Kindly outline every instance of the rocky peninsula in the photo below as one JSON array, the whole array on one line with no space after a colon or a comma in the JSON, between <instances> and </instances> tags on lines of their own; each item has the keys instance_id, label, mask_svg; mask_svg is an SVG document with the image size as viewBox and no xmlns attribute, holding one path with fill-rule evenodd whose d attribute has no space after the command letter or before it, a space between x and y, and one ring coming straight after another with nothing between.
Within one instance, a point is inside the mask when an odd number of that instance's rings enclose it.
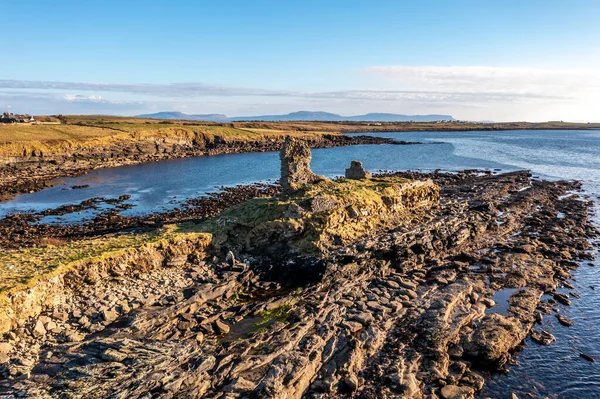
<instances>
[{"instance_id":1,"label":"rocky peninsula","mask_svg":"<svg viewBox=\"0 0 600 399\"><path fill-rule=\"evenodd\" d=\"M151 225L148 229L114 231L43 246L24 240L19 247L5 248L0 258L0 393L1 397L136 398L473 398L485 383L485 374L503 371L528 335L541 344L551 344L554 337L539 326L544 317L556 317L567 327L572 322L559 313L578 293L562 294L556 290L571 286L567 279L580 262L593 257L589 240L600 236L587 217L592 205L581 196L579 182L538 180L525 171L500 174L465 171L456 174L403 172L372 176L357 160L348 167L345 178L331 181L310 171L310 146L303 140L287 138L281 151L281 187L248 191L243 199L193 220L170 219L177 224Z\"/></svg>"}]
</instances>

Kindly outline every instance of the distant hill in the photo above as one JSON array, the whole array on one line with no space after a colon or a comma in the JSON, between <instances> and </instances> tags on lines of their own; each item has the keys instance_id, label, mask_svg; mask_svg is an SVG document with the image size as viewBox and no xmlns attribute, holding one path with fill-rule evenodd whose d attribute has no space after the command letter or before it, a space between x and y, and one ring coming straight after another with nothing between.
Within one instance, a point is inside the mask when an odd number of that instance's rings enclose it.
<instances>
[{"instance_id":1,"label":"distant hill","mask_svg":"<svg viewBox=\"0 0 600 399\"><path fill-rule=\"evenodd\" d=\"M218 122L226 122L230 120L226 115L220 114L186 114L179 112L173 111L171 112L159 112L151 114L144 114L137 116L141 118L160 119L183 120L196 120Z\"/></svg>"},{"instance_id":2,"label":"distant hill","mask_svg":"<svg viewBox=\"0 0 600 399\"><path fill-rule=\"evenodd\" d=\"M342 116L336 114L325 112L300 111L282 115L273 115L251 116L245 116L229 118L233 121L245 121L249 120L254 121L339 121L344 120Z\"/></svg>"},{"instance_id":3,"label":"distant hill","mask_svg":"<svg viewBox=\"0 0 600 399\"><path fill-rule=\"evenodd\" d=\"M408 121L425 122L438 121L442 120L447 121L454 121L455 119L450 115L431 114L423 115L407 115L387 113L368 113L370 114L363 115L346 117L345 121L346 120L353 121L366 121L389 122L403 122Z\"/></svg>"},{"instance_id":4,"label":"distant hill","mask_svg":"<svg viewBox=\"0 0 600 399\"><path fill-rule=\"evenodd\" d=\"M436 114L424 115L409 115L385 113L371 113L363 115L351 116L343 116L332 113L316 111L300 111L282 115L243 116L230 118L225 115L219 114L196 114L192 115L179 112L161 112L150 114L138 115L142 118L184 120L198 120L218 122L247 121L341 121L390 122L403 122L414 121L418 122L447 121L454 121L455 119L450 115L440 115Z\"/></svg>"}]
</instances>

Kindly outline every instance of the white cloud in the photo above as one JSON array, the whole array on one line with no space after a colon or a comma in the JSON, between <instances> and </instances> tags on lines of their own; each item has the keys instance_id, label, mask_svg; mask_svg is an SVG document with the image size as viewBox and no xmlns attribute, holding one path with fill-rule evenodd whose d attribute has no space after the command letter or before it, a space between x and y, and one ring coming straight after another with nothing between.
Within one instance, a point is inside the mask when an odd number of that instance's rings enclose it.
<instances>
[{"instance_id":1,"label":"white cloud","mask_svg":"<svg viewBox=\"0 0 600 399\"><path fill-rule=\"evenodd\" d=\"M100 96L94 95L86 96L80 95L24 91L16 91L4 92L0 90L0 112L2 112L2 103L9 104L4 108L13 108L16 112L25 113L29 113L38 115L68 113L97 113L120 114L128 112L138 112L146 110L149 104L137 101L110 101Z\"/></svg>"},{"instance_id":2,"label":"white cloud","mask_svg":"<svg viewBox=\"0 0 600 399\"><path fill-rule=\"evenodd\" d=\"M600 102L600 71L582 70L556 70L483 66L372 66L365 69L367 74L379 78L363 81L363 88L358 90L301 91L210 85L196 82L164 84L137 84L9 80L0 80L0 99L13 105L36 104L42 109L65 113L108 112L124 113L163 110L184 110L191 113L224 113L233 116L260 109L262 113L288 112L309 108L340 113L346 115L370 112L390 112L410 114L427 113L451 114L458 119L525 120L598 120L597 106ZM361 82L353 82L352 86L356 86Z\"/></svg>"},{"instance_id":3,"label":"white cloud","mask_svg":"<svg viewBox=\"0 0 600 399\"><path fill-rule=\"evenodd\" d=\"M515 100L519 98L542 98L547 96L533 93L504 91L489 91L482 95L474 96L480 92L469 90L442 90L435 85L430 84L416 89L409 87L399 90L348 90L313 92L307 92L283 90L271 90L256 88L245 88L207 85L200 83L144 84L120 84L63 82L0 80L0 90L43 90L48 92L68 90L81 91L123 93L155 97L174 98L238 97L270 97L312 99L338 99L356 101L399 101L453 101L462 102L476 99L482 101ZM102 97L98 95L85 96L81 95L65 94L64 99L70 101L107 101ZM403 68L401 67L384 67L388 68ZM559 98L559 95L551 98Z\"/></svg>"},{"instance_id":4,"label":"white cloud","mask_svg":"<svg viewBox=\"0 0 600 399\"><path fill-rule=\"evenodd\" d=\"M489 66L453 66L449 67L427 66L373 66L366 69L368 73L393 80L404 88L425 90L434 88L439 91L446 92L465 92L469 93L504 94L552 98L571 97L585 93L591 93L600 89L600 71L582 70L553 70L530 68L493 67Z\"/></svg>"},{"instance_id":5,"label":"white cloud","mask_svg":"<svg viewBox=\"0 0 600 399\"><path fill-rule=\"evenodd\" d=\"M279 91L256 88L250 88L232 87L216 85L209 85L197 82L162 84L149 84L145 83L137 84L106 83L92 82L68 82L46 81L8 80L0 80L0 89L19 90L28 90L32 89L54 91L66 90L70 91L99 92L114 92L148 96L182 98L190 98L208 96L287 96L294 95L294 92L283 90Z\"/></svg>"},{"instance_id":6,"label":"white cloud","mask_svg":"<svg viewBox=\"0 0 600 399\"><path fill-rule=\"evenodd\" d=\"M433 91L437 93L439 101L446 104L451 113L453 108L461 111L468 119L526 120L598 120L597 105L600 101L600 70L553 69L480 66L373 66L365 69L368 74L380 77L388 89L409 90L424 94ZM433 103L437 99L431 98L426 101Z\"/></svg>"},{"instance_id":7,"label":"white cloud","mask_svg":"<svg viewBox=\"0 0 600 399\"><path fill-rule=\"evenodd\" d=\"M74 102L84 102L105 103L109 103L110 101L105 100L102 96L94 95L87 96L79 95L65 94L63 97L64 100Z\"/></svg>"}]
</instances>

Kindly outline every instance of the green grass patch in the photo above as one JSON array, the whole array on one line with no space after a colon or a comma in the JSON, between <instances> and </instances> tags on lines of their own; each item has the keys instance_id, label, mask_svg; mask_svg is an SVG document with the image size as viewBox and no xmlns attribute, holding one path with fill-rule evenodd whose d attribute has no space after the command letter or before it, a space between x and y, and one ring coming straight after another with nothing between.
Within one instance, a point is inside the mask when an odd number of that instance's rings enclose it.
<instances>
[{"instance_id":1,"label":"green grass patch","mask_svg":"<svg viewBox=\"0 0 600 399\"><path fill-rule=\"evenodd\" d=\"M259 327L269 324L275 321L282 323L286 323L291 315L290 311L292 308L295 301L292 301L278 306L270 311L262 311L257 315L263 319L255 325Z\"/></svg>"},{"instance_id":2,"label":"green grass patch","mask_svg":"<svg viewBox=\"0 0 600 399\"><path fill-rule=\"evenodd\" d=\"M321 254L334 242L347 243L394 221L393 217L403 211L402 204L406 204L406 210L420 206L422 200L435 200L438 188L432 185L407 189L409 180L397 177L358 180L342 179L335 181L325 180L302 187L291 195L278 198L259 198L250 200L224 211L220 215L205 223L206 230L213 234L215 244L252 250L267 246L272 242L285 242L301 252L312 254ZM312 202L317 196L333 201L333 207L322 211L313 211ZM289 211L293 208L302 210L302 216L298 217Z\"/></svg>"}]
</instances>

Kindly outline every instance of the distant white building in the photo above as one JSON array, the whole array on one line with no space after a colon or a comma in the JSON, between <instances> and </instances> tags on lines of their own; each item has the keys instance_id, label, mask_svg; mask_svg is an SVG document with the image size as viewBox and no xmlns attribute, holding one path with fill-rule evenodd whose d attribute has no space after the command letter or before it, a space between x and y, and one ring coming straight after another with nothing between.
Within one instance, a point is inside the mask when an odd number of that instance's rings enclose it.
<instances>
[{"instance_id":1,"label":"distant white building","mask_svg":"<svg viewBox=\"0 0 600 399\"><path fill-rule=\"evenodd\" d=\"M28 123L35 122L35 120L33 116L26 114L16 114L5 112L4 112L0 118L0 123Z\"/></svg>"}]
</instances>

